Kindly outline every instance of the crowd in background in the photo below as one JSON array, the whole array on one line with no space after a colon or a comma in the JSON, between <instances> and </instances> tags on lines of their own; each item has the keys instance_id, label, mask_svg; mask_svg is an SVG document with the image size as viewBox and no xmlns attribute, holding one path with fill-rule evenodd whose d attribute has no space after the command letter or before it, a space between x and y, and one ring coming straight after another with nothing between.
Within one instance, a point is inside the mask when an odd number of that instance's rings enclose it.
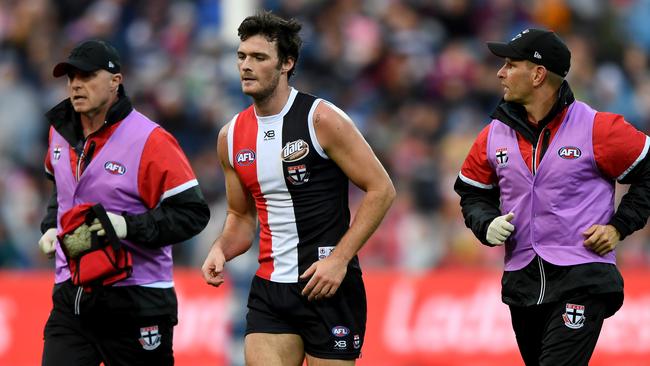
<instances>
[{"instance_id":1,"label":"crowd in background","mask_svg":"<svg viewBox=\"0 0 650 366\"><path fill-rule=\"evenodd\" d=\"M627 120L646 133L650 132L650 25L650 0L379 0L259 0L255 5L302 21L304 45L292 83L296 88L331 100L350 115L387 168L399 195L383 224L360 253L364 268L397 268L407 271L421 271L448 266L502 266L502 250L482 247L464 225L457 197L452 188L463 160L478 132L489 122L489 115L502 96L496 73L502 61L488 52L485 41L506 41L526 27L542 27L556 30L572 49L572 67L567 78L576 96L600 110L623 114ZM214 149L218 130L251 101L241 93L236 64L236 26L230 29L224 0L169 1L83 0L0 0L0 268L50 268L53 264L38 253L39 226L52 185L45 177L43 166L48 126L42 114L67 96L65 78L53 79L52 66L65 58L75 43L88 38L103 38L114 44L121 53L126 90L136 108L175 135L188 156L213 213L209 227L194 239L175 247L175 264L198 268L221 228L225 212L223 179ZM650 230L644 229L619 244L618 262L625 268L650 265ZM239 268L251 273L256 265L254 252ZM358 202L359 192L351 189L352 207Z\"/></svg>"}]
</instances>

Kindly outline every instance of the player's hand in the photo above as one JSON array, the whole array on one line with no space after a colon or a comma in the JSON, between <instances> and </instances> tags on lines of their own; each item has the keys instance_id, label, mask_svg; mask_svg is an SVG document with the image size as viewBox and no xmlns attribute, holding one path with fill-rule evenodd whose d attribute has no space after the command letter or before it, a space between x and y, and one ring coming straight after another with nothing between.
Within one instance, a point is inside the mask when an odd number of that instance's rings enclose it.
<instances>
[{"instance_id":1,"label":"player's hand","mask_svg":"<svg viewBox=\"0 0 650 366\"><path fill-rule=\"evenodd\" d=\"M38 243L41 252L49 258L53 258L55 254L55 247L57 239L57 229L51 228L45 232L39 240Z\"/></svg>"},{"instance_id":2,"label":"player's hand","mask_svg":"<svg viewBox=\"0 0 650 366\"><path fill-rule=\"evenodd\" d=\"M494 219L490 224L488 228L486 238L489 243L493 245L503 245L507 239L515 229L514 225L510 223L514 217L514 213L511 212L506 215L499 216Z\"/></svg>"},{"instance_id":3,"label":"player's hand","mask_svg":"<svg viewBox=\"0 0 650 366\"><path fill-rule=\"evenodd\" d=\"M222 250L219 246L214 245L211 249L201 268L205 281L210 285L217 287L221 285L224 281L224 275L223 273L226 260Z\"/></svg>"},{"instance_id":4,"label":"player's hand","mask_svg":"<svg viewBox=\"0 0 650 366\"><path fill-rule=\"evenodd\" d=\"M126 222L123 216L109 212L106 213L111 223L116 234L119 239L125 239L127 235L127 227ZM91 224L89 228L90 231L97 231L97 236L102 236L106 235L105 229L97 218Z\"/></svg>"},{"instance_id":5,"label":"player's hand","mask_svg":"<svg viewBox=\"0 0 650 366\"><path fill-rule=\"evenodd\" d=\"M586 239L584 242L584 246L591 249L593 251L602 256L615 249L620 240L620 234L614 226L610 225L593 225L583 233Z\"/></svg>"},{"instance_id":6,"label":"player's hand","mask_svg":"<svg viewBox=\"0 0 650 366\"><path fill-rule=\"evenodd\" d=\"M343 259L339 258L333 254L328 257L313 263L300 277L300 279L310 279L302 292L302 296L307 296L309 301L328 298L334 295L338 289L346 274L348 262Z\"/></svg>"}]
</instances>

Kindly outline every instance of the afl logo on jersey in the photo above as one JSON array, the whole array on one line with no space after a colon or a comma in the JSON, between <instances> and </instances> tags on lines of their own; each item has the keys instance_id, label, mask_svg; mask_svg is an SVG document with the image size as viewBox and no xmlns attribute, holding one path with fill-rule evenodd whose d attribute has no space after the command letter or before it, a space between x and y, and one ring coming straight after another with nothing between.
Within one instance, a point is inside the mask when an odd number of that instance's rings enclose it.
<instances>
[{"instance_id":1,"label":"afl logo on jersey","mask_svg":"<svg viewBox=\"0 0 650 366\"><path fill-rule=\"evenodd\" d=\"M581 151L578 147L568 146L563 146L565 147L561 147L558 151L558 154L561 158L569 160L578 159L581 155Z\"/></svg>"},{"instance_id":2,"label":"afl logo on jersey","mask_svg":"<svg viewBox=\"0 0 650 366\"><path fill-rule=\"evenodd\" d=\"M118 162L112 161L107 161L104 166L104 169L109 173L113 175L124 175L126 172L126 167L122 164Z\"/></svg>"},{"instance_id":3,"label":"afl logo on jersey","mask_svg":"<svg viewBox=\"0 0 650 366\"><path fill-rule=\"evenodd\" d=\"M304 140L300 139L295 141L289 142L283 147L281 159L285 162L294 162L299 160L305 157L309 152L309 146Z\"/></svg>"},{"instance_id":4,"label":"afl logo on jersey","mask_svg":"<svg viewBox=\"0 0 650 366\"><path fill-rule=\"evenodd\" d=\"M242 166L248 166L252 164L255 160L255 152L249 149L241 149L236 155L236 161L237 165Z\"/></svg>"}]
</instances>

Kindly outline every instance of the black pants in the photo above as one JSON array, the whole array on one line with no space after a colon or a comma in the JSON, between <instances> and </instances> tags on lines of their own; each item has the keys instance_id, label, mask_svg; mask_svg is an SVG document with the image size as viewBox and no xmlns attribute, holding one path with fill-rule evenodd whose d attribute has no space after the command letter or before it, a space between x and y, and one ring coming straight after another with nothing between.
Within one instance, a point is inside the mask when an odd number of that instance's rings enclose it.
<instances>
[{"instance_id":1,"label":"black pants","mask_svg":"<svg viewBox=\"0 0 650 366\"><path fill-rule=\"evenodd\" d=\"M107 366L165 366L174 364L174 360L172 347L174 319L167 315L147 316L125 313L111 313L104 310L95 312L87 308L83 310L74 306L75 301L70 302L70 296L74 298L79 295L69 283L55 290L53 297L54 307L45 326L44 335L44 344L42 366L97 366L102 362Z\"/></svg>"},{"instance_id":2,"label":"black pants","mask_svg":"<svg viewBox=\"0 0 650 366\"><path fill-rule=\"evenodd\" d=\"M611 305L605 296L581 296L565 301L526 307L510 306L512 322L520 352L527 366L574 366L587 365L595 347L605 318L611 314Z\"/></svg>"}]
</instances>

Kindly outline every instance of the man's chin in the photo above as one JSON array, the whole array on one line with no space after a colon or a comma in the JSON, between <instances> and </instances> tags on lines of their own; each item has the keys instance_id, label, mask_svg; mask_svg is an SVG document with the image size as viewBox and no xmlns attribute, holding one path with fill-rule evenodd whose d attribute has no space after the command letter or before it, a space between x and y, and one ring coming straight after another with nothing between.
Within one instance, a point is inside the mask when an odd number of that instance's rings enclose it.
<instances>
[{"instance_id":1,"label":"man's chin","mask_svg":"<svg viewBox=\"0 0 650 366\"><path fill-rule=\"evenodd\" d=\"M76 113L83 113L87 111L89 109L84 106L75 106L73 103L73 108Z\"/></svg>"},{"instance_id":2,"label":"man's chin","mask_svg":"<svg viewBox=\"0 0 650 366\"><path fill-rule=\"evenodd\" d=\"M251 88L242 88L242 93L254 99L258 99L261 97L262 93L259 92L261 91Z\"/></svg>"}]
</instances>

